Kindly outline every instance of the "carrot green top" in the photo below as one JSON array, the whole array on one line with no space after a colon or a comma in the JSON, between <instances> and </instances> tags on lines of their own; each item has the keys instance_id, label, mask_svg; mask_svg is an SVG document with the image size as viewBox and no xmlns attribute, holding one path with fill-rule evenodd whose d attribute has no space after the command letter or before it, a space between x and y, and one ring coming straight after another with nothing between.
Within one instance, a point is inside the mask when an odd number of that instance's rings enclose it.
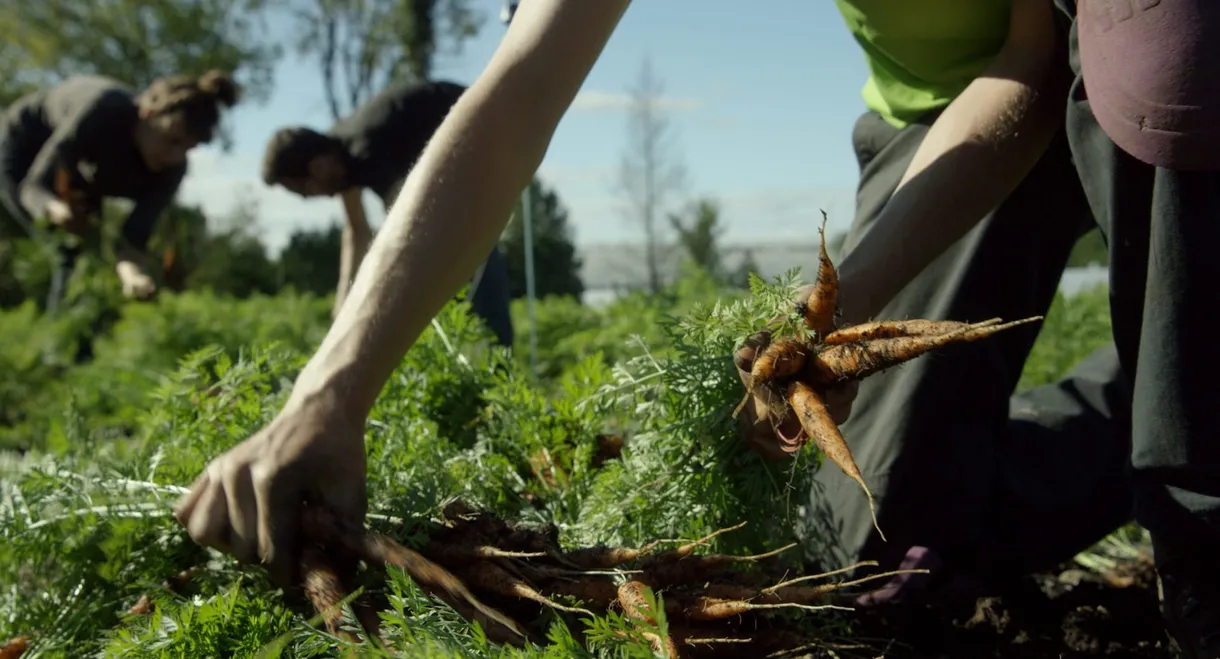
<instances>
[{"instance_id":1,"label":"carrot green top","mask_svg":"<svg viewBox=\"0 0 1220 659\"><path fill-rule=\"evenodd\" d=\"M835 0L850 32L863 49L870 74L862 93L866 106L882 115L892 125L903 127L929 111L943 108L989 65L1002 46L1007 35L1010 7L1010 0Z\"/></svg>"}]
</instances>

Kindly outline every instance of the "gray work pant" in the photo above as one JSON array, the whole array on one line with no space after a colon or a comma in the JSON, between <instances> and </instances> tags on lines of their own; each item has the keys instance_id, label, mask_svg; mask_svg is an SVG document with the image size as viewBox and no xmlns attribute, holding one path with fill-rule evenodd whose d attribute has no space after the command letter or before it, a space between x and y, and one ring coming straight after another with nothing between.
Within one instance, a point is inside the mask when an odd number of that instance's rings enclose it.
<instances>
[{"instance_id":1,"label":"gray work pant","mask_svg":"<svg viewBox=\"0 0 1220 659\"><path fill-rule=\"evenodd\" d=\"M1152 533L1158 563L1195 552L1213 565L1220 554L1220 384L1209 377L1220 371L1220 345L1211 334L1208 323L1218 301L1213 286L1220 281L1220 170L1183 172L1148 165L1119 150L1099 126L1091 110L1078 65L1074 0L1056 0L1065 24L1069 25L1070 62L1076 78L1069 95L1066 121L1071 149L1087 197L1110 249L1110 302L1119 360L1133 382L1132 428L1135 519Z\"/></svg>"},{"instance_id":2,"label":"gray work pant","mask_svg":"<svg viewBox=\"0 0 1220 659\"><path fill-rule=\"evenodd\" d=\"M876 535L862 489L830 462L816 474L802 525L809 558L825 567L838 567L859 560L877 560L883 569L892 569L913 544L934 548L949 561L981 575L1029 570L1069 558L1132 518L1132 495L1128 469L1130 388L1112 343L1088 356L1062 381L1013 395L1039 328L1037 323L1011 329L979 342L945 348L864 380L843 433L877 501L879 523L889 542ZM975 321L996 317L1012 320L1047 314L1075 242L1095 224L1070 157L1067 137L1062 130L1038 164L1011 196L911 282L877 317L884 319L918 318ZM856 214L843 249L852 250L892 194L934 118L898 130L871 111L858 118L852 137L860 169Z\"/></svg>"},{"instance_id":3,"label":"gray work pant","mask_svg":"<svg viewBox=\"0 0 1220 659\"><path fill-rule=\"evenodd\" d=\"M478 315L495 335L497 344L507 347L512 347L514 335L510 309L510 297L507 264L498 245L492 251L473 277L470 284L469 299L473 312Z\"/></svg>"}]
</instances>

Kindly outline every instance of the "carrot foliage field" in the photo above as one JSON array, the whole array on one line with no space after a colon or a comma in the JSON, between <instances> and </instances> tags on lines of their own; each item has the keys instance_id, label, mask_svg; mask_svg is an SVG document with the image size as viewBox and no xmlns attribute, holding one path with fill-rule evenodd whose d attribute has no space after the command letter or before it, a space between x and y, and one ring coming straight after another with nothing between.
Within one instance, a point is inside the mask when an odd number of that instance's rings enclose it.
<instances>
[{"instance_id":1,"label":"carrot foliage field","mask_svg":"<svg viewBox=\"0 0 1220 659\"><path fill-rule=\"evenodd\" d=\"M24 635L30 643L24 657L338 657L351 648L274 589L261 571L194 545L169 515L170 506L210 460L270 421L284 400L295 375L325 332L329 300L288 294L239 300L186 292L146 304L116 304L107 319L86 305L52 323L25 306L0 313L0 611L0 641ZM370 526L411 547L421 542L425 527L455 498L516 523L556 525L563 547L605 544L634 547L656 538L697 538L748 519L746 527L714 538L705 551L758 554L797 541L790 522L805 476L821 462L811 446L792 465L768 465L738 442L731 413L743 393L729 358L733 346L779 309L796 279L756 284L754 291L723 291L692 275L653 299L639 294L597 310L560 297L538 302L539 377L530 376L524 303L516 303L517 347L511 356L487 349L485 330L456 302L445 308L392 375L368 421ZM392 570L379 586L390 603L382 613L382 637L403 657L651 657L654 652L639 628L615 614L530 620L544 630L546 643L516 649L494 645L449 607L428 596L404 573ZM1106 293L1102 289L1055 301L1021 386L1050 382L1109 337ZM801 612L802 623L838 639L853 634L851 611ZM87 361L76 359L81 335L104 325ZM598 457L601 440L611 435L626 439L620 455ZM161 583L190 567L198 570L183 589L169 591ZM364 645L359 656L389 656ZM129 612L144 595L150 598L141 612Z\"/></svg>"}]
</instances>

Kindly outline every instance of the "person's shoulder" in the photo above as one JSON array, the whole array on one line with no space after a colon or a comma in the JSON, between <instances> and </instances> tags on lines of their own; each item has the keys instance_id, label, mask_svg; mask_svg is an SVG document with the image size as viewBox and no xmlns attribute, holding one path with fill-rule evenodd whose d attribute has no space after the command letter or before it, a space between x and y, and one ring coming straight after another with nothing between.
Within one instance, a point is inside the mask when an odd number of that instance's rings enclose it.
<instances>
[{"instance_id":1,"label":"person's shoulder","mask_svg":"<svg viewBox=\"0 0 1220 659\"><path fill-rule=\"evenodd\" d=\"M99 75L78 75L67 78L48 92L48 100L59 103L65 107L84 112L92 111L129 110L135 108L135 93L131 87L113 78Z\"/></svg>"}]
</instances>

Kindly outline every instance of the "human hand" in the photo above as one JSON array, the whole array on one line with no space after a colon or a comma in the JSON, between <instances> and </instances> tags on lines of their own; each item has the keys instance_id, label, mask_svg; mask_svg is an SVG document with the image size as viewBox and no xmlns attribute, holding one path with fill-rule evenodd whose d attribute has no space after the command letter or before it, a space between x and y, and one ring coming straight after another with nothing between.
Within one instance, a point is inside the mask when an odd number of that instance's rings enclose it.
<instances>
[{"instance_id":1,"label":"human hand","mask_svg":"<svg viewBox=\"0 0 1220 659\"><path fill-rule=\"evenodd\" d=\"M134 260L122 259L116 266L116 271L120 278L124 295L129 298L140 300L148 300L154 295L157 289L155 282L143 270Z\"/></svg>"},{"instance_id":2,"label":"human hand","mask_svg":"<svg viewBox=\"0 0 1220 659\"><path fill-rule=\"evenodd\" d=\"M775 461L789 459L795 454L783 448L800 445L805 432L786 399L787 392L774 383L763 383L756 387L739 416L739 433L749 446L760 453L765 459ZM858 390L858 381L849 381L824 391L824 398L834 423L842 425L850 416L853 403ZM748 338L734 355L734 364L744 387L749 381L749 374L756 356L770 344L770 332L762 331ZM812 284L799 288L793 303L803 305L813 290Z\"/></svg>"},{"instance_id":3,"label":"human hand","mask_svg":"<svg viewBox=\"0 0 1220 659\"><path fill-rule=\"evenodd\" d=\"M230 554L243 563L262 562L278 584L287 588L296 583L301 503L323 506L343 521L362 527L367 508L366 493L366 459L363 440L363 423L344 414L337 404L320 402L316 397L305 402L291 403L266 427L212 461L175 508L175 516L195 542Z\"/></svg>"},{"instance_id":4,"label":"human hand","mask_svg":"<svg viewBox=\"0 0 1220 659\"><path fill-rule=\"evenodd\" d=\"M58 199L52 199L47 203L45 210L48 220L51 224L76 235L82 235L88 230L89 224L88 220L89 214L80 208Z\"/></svg>"}]
</instances>

